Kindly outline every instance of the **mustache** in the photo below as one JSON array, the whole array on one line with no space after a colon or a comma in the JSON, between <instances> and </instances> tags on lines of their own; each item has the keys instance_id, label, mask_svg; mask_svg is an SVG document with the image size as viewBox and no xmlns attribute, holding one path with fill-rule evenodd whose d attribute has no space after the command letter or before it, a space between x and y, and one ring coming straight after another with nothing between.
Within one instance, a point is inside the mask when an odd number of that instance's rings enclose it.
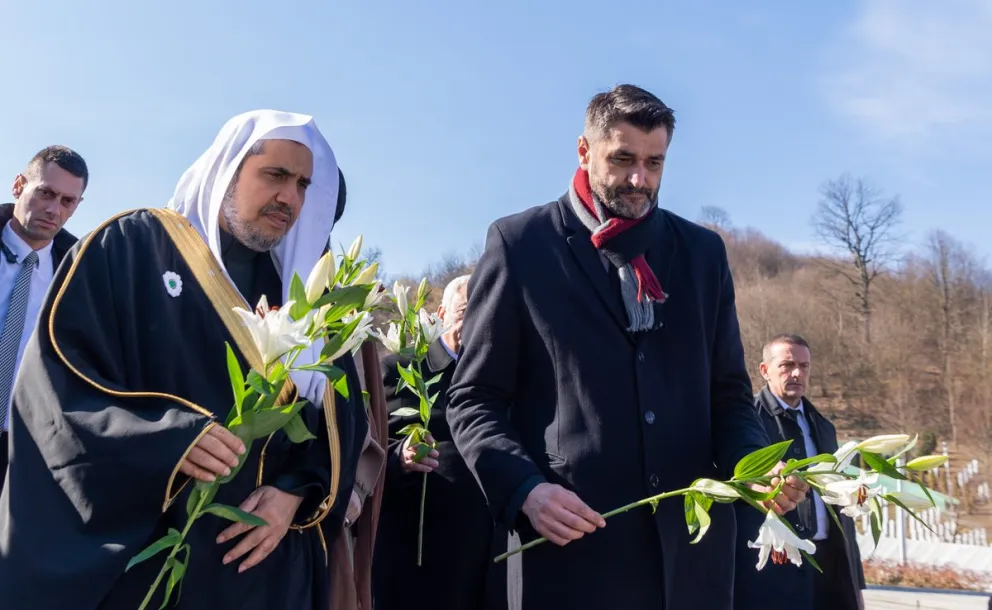
<instances>
[{"instance_id":1,"label":"mustache","mask_svg":"<svg viewBox=\"0 0 992 610\"><path fill-rule=\"evenodd\" d=\"M641 194L650 200L654 195L654 191L647 187L638 187L624 186L613 189L613 194L619 196L629 194Z\"/></svg>"},{"instance_id":2,"label":"mustache","mask_svg":"<svg viewBox=\"0 0 992 610\"><path fill-rule=\"evenodd\" d=\"M276 213L285 215L290 221L294 220L293 210L291 206L277 202L273 202L266 205L260 210L259 215L275 214Z\"/></svg>"}]
</instances>

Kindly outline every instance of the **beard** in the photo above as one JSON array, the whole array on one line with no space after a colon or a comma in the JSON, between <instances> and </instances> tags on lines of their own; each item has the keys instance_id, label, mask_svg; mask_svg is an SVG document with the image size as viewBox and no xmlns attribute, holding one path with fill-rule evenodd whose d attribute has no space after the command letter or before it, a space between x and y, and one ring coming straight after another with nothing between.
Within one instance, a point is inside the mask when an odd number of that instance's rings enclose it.
<instances>
[{"instance_id":1,"label":"beard","mask_svg":"<svg viewBox=\"0 0 992 610\"><path fill-rule=\"evenodd\" d=\"M273 236L266 234L238 215L237 206L235 202L236 191L233 180L232 185L225 194L221 208L221 214L227 224L228 230L235 239L251 250L258 252L267 252L279 245L286 235ZM283 213L290 219L286 226L291 228L293 221L293 212L291 207L277 202L271 202L263 207L259 212L259 216L270 213Z\"/></svg>"},{"instance_id":2,"label":"beard","mask_svg":"<svg viewBox=\"0 0 992 610\"><path fill-rule=\"evenodd\" d=\"M590 184L591 188L594 194L608 211L615 216L628 219L637 219L641 217L648 211L656 206L658 198L658 190L645 187L639 187L624 186L609 188L600 184ZM641 194L645 197L644 201L640 203L632 203L625 200L623 195Z\"/></svg>"}]
</instances>

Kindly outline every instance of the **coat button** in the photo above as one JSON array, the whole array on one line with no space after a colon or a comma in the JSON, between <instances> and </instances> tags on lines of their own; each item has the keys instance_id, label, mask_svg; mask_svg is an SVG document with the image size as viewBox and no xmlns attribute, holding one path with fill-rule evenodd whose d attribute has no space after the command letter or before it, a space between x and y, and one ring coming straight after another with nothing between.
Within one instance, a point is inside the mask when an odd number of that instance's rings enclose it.
<instances>
[{"instance_id":1,"label":"coat button","mask_svg":"<svg viewBox=\"0 0 992 610\"><path fill-rule=\"evenodd\" d=\"M655 416L653 412L653 411L648 410L647 412L646 410L644 417L647 424L653 424L655 420Z\"/></svg>"},{"instance_id":2,"label":"coat button","mask_svg":"<svg viewBox=\"0 0 992 610\"><path fill-rule=\"evenodd\" d=\"M655 473L651 473L649 476L649 482L652 487L657 488L659 485L659 478Z\"/></svg>"}]
</instances>

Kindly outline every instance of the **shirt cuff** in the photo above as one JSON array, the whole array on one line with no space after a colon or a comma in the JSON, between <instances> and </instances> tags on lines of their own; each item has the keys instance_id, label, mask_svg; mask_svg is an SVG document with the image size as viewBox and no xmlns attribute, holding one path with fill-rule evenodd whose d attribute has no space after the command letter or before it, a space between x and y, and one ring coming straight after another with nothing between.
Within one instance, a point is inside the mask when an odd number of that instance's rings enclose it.
<instances>
[{"instance_id":1,"label":"shirt cuff","mask_svg":"<svg viewBox=\"0 0 992 610\"><path fill-rule=\"evenodd\" d=\"M535 474L527 478L513 493L504 509L503 514L504 521L507 526L515 529L517 520L522 506L531 491L538 485L546 481L542 475Z\"/></svg>"}]
</instances>

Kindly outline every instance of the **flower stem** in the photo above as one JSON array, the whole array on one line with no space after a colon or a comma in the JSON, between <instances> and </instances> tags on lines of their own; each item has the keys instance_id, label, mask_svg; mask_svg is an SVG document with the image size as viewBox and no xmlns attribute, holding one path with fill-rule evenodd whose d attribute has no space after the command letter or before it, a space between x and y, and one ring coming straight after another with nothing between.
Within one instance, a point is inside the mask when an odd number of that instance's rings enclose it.
<instances>
[{"instance_id":1,"label":"flower stem","mask_svg":"<svg viewBox=\"0 0 992 610\"><path fill-rule=\"evenodd\" d=\"M425 510L425 505L427 481L427 473L424 473L422 483L422 489L420 503L419 528L418 533L418 540L417 563L419 568L422 564L423 534Z\"/></svg>"},{"instance_id":2,"label":"flower stem","mask_svg":"<svg viewBox=\"0 0 992 610\"><path fill-rule=\"evenodd\" d=\"M671 497L683 495L691 490L688 487L683 489L666 492L640 500L610 511L601 515L605 519L641 506L657 503L659 501ZM493 561L497 563L507 559L509 557L517 554L548 541L542 537L529 542L514 550L498 556Z\"/></svg>"},{"instance_id":3,"label":"flower stem","mask_svg":"<svg viewBox=\"0 0 992 610\"><path fill-rule=\"evenodd\" d=\"M175 556L183 545L185 539L192 525L199 516L208 495L205 491L202 491L197 504L193 512L189 516L180 536L180 540L175 544L155 580L150 588L138 610L143 610L147 607L159 585L167 572L171 567L171 561Z\"/></svg>"}]
</instances>

